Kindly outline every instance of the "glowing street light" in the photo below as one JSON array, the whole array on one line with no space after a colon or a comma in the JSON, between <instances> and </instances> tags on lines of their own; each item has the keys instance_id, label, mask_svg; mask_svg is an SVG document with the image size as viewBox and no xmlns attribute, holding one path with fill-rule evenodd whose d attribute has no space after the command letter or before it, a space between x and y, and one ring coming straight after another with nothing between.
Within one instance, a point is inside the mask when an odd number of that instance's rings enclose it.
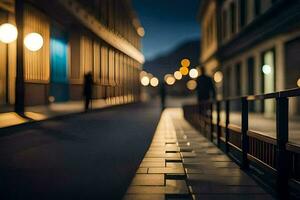
<instances>
[{"instance_id":1,"label":"glowing street light","mask_svg":"<svg viewBox=\"0 0 300 200\"><path fill-rule=\"evenodd\" d=\"M152 79L151 77L150 84L152 87L157 87L159 83L159 82L158 78L154 77Z\"/></svg>"},{"instance_id":2,"label":"glowing street light","mask_svg":"<svg viewBox=\"0 0 300 200\"><path fill-rule=\"evenodd\" d=\"M199 74L197 69L191 69L189 73L189 76L192 78L197 78Z\"/></svg>"},{"instance_id":3,"label":"glowing street light","mask_svg":"<svg viewBox=\"0 0 300 200\"><path fill-rule=\"evenodd\" d=\"M188 75L189 71L190 70L186 67L181 67L180 69L180 73L185 76L186 75Z\"/></svg>"},{"instance_id":4,"label":"glowing street light","mask_svg":"<svg viewBox=\"0 0 300 200\"><path fill-rule=\"evenodd\" d=\"M13 25L9 23L5 23L0 26L0 41L7 44L12 42L16 40L18 35L18 33L17 28Z\"/></svg>"},{"instance_id":5,"label":"glowing street light","mask_svg":"<svg viewBox=\"0 0 300 200\"><path fill-rule=\"evenodd\" d=\"M24 41L24 43L27 49L29 49L31 51L37 51L42 48L43 44L44 40L43 42L43 37L38 33L32 32L34 33L29 33L29 34L25 36Z\"/></svg>"},{"instance_id":6,"label":"glowing street light","mask_svg":"<svg viewBox=\"0 0 300 200\"><path fill-rule=\"evenodd\" d=\"M175 79L177 80L181 80L182 78L182 73L181 75L180 71L175 71L174 74Z\"/></svg>"},{"instance_id":7,"label":"glowing street light","mask_svg":"<svg viewBox=\"0 0 300 200\"><path fill-rule=\"evenodd\" d=\"M270 65L263 65L262 70L265 75L267 75L271 74L272 70Z\"/></svg>"},{"instance_id":8,"label":"glowing street light","mask_svg":"<svg viewBox=\"0 0 300 200\"><path fill-rule=\"evenodd\" d=\"M175 81L176 81L174 77L172 75L168 74L165 76L165 80L168 85L174 85Z\"/></svg>"},{"instance_id":9,"label":"glowing street light","mask_svg":"<svg viewBox=\"0 0 300 200\"><path fill-rule=\"evenodd\" d=\"M221 71L217 71L214 75L214 80L217 84L218 83L222 82L223 78L223 73Z\"/></svg>"},{"instance_id":10,"label":"glowing street light","mask_svg":"<svg viewBox=\"0 0 300 200\"><path fill-rule=\"evenodd\" d=\"M191 90L191 91L196 89L197 87L197 82L194 80L189 80L186 85L189 90Z\"/></svg>"},{"instance_id":11,"label":"glowing street light","mask_svg":"<svg viewBox=\"0 0 300 200\"><path fill-rule=\"evenodd\" d=\"M148 86L150 82L149 77L145 76L141 78L141 84L144 86Z\"/></svg>"},{"instance_id":12,"label":"glowing street light","mask_svg":"<svg viewBox=\"0 0 300 200\"><path fill-rule=\"evenodd\" d=\"M182 59L181 62L182 67L189 67L190 65L190 60L186 58L184 59Z\"/></svg>"}]
</instances>

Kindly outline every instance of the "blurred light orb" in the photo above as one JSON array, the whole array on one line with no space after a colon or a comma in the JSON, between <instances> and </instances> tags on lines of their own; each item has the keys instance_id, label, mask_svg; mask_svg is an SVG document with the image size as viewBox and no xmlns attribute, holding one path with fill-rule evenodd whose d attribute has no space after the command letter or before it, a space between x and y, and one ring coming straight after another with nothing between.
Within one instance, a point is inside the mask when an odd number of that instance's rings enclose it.
<instances>
[{"instance_id":1,"label":"blurred light orb","mask_svg":"<svg viewBox=\"0 0 300 200\"><path fill-rule=\"evenodd\" d=\"M170 74L166 74L164 77L165 83L167 81L168 77L169 77L173 76Z\"/></svg>"},{"instance_id":2,"label":"blurred light orb","mask_svg":"<svg viewBox=\"0 0 300 200\"><path fill-rule=\"evenodd\" d=\"M12 42L16 40L18 35L18 32L16 26L13 25L9 23L5 23L0 26L0 41L7 44Z\"/></svg>"},{"instance_id":3,"label":"blurred light orb","mask_svg":"<svg viewBox=\"0 0 300 200\"><path fill-rule=\"evenodd\" d=\"M148 86L150 82L149 77L145 76L141 78L141 84L144 86Z\"/></svg>"},{"instance_id":4,"label":"blurred light orb","mask_svg":"<svg viewBox=\"0 0 300 200\"><path fill-rule=\"evenodd\" d=\"M199 74L197 69L191 69L189 72L189 76L192 78L197 78Z\"/></svg>"},{"instance_id":5,"label":"blurred light orb","mask_svg":"<svg viewBox=\"0 0 300 200\"><path fill-rule=\"evenodd\" d=\"M49 98L48 99L50 103L54 103L55 101L55 97L53 96L49 96Z\"/></svg>"},{"instance_id":6,"label":"blurred light orb","mask_svg":"<svg viewBox=\"0 0 300 200\"><path fill-rule=\"evenodd\" d=\"M217 84L218 83L222 82L223 78L223 73L221 71L217 71L214 75L214 80Z\"/></svg>"},{"instance_id":7,"label":"blurred light orb","mask_svg":"<svg viewBox=\"0 0 300 200\"><path fill-rule=\"evenodd\" d=\"M152 75L154 74L148 73L147 75L151 81L151 78L155 77Z\"/></svg>"},{"instance_id":8,"label":"blurred light orb","mask_svg":"<svg viewBox=\"0 0 300 200\"><path fill-rule=\"evenodd\" d=\"M271 74L272 70L270 65L263 65L262 69L263 73L267 75Z\"/></svg>"},{"instance_id":9,"label":"blurred light orb","mask_svg":"<svg viewBox=\"0 0 300 200\"><path fill-rule=\"evenodd\" d=\"M182 67L189 67L190 65L190 60L186 58L184 59L182 59L181 62Z\"/></svg>"},{"instance_id":10,"label":"blurred light orb","mask_svg":"<svg viewBox=\"0 0 300 200\"><path fill-rule=\"evenodd\" d=\"M175 71L174 74L175 79L177 80L181 80L182 79L182 75L180 71Z\"/></svg>"},{"instance_id":11,"label":"blurred light orb","mask_svg":"<svg viewBox=\"0 0 300 200\"><path fill-rule=\"evenodd\" d=\"M38 33L32 32L34 33L29 33L29 34L25 36L24 41L24 43L27 49L30 49L28 50L35 52L33 51L37 51L41 49L43 45L44 41L43 42L43 37Z\"/></svg>"},{"instance_id":12,"label":"blurred light orb","mask_svg":"<svg viewBox=\"0 0 300 200\"><path fill-rule=\"evenodd\" d=\"M173 85L175 83L176 79L172 76L168 76L166 80L166 83L169 85Z\"/></svg>"},{"instance_id":13,"label":"blurred light orb","mask_svg":"<svg viewBox=\"0 0 300 200\"><path fill-rule=\"evenodd\" d=\"M145 71L141 71L140 74L140 79L144 78L143 77L148 75L149 74Z\"/></svg>"},{"instance_id":14,"label":"blurred light orb","mask_svg":"<svg viewBox=\"0 0 300 200\"><path fill-rule=\"evenodd\" d=\"M145 31L143 27L138 27L137 32L139 35L139 36L144 37L145 33Z\"/></svg>"},{"instance_id":15,"label":"blurred light orb","mask_svg":"<svg viewBox=\"0 0 300 200\"><path fill-rule=\"evenodd\" d=\"M197 82L194 80L189 80L186 85L188 89L192 91L196 89L197 87Z\"/></svg>"},{"instance_id":16,"label":"blurred light orb","mask_svg":"<svg viewBox=\"0 0 300 200\"><path fill-rule=\"evenodd\" d=\"M300 87L300 77L297 82L297 86Z\"/></svg>"},{"instance_id":17,"label":"blurred light orb","mask_svg":"<svg viewBox=\"0 0 300 200\"><path fill-rule=\"evenodd\" d=\"M150 84L152 87L157 87L159 83L159 82L158 78L154 77L152 79L151 77Z\"/></svg>"},{"instance_id":18,"label":"blurred light orb","mask_svg":"<svg viewBox=\"0 0 300 200\"><path fill-rule=\"evenodd\" d=\"M181 67L180 69L180 73L185 76L186 75L188 75L189 71L190 70L186 67Z\"/></svg>"}]
</instances>

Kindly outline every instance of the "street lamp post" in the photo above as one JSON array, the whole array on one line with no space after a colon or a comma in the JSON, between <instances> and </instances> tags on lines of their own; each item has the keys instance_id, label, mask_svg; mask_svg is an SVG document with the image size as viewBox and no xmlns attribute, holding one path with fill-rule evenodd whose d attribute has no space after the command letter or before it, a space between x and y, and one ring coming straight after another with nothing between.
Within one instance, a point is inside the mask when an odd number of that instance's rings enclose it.
<instances>
[{"instance_id":1,"label":"street lamp post","mask_svg":"<svg viewBox=\"0 0 300 200\"><path fill-rule=\"evenodd\" d=\"M23 0L15 0L15 9L16 23L18 31L17 44L17 51L16 78L15 99L15 112L20 114L23 115L24 113L24 99L25 93L24 88L25 90L24 83L24 69L23 64L24 66L23 57L24 50L23 47L23 30L24 24L23 17L24 5Z\"/></svg>"}]
</instances>

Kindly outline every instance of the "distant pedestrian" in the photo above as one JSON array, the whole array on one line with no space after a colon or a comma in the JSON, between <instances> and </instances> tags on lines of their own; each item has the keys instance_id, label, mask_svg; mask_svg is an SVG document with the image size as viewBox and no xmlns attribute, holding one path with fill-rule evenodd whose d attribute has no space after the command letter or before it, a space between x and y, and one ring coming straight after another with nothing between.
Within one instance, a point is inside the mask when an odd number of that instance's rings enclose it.
<instances>
[{"instance_id":1,"label":"distant pedestrian","mask_svg":"<svg viewBox=\"0 0 300 200\"><path fill-rule=\"evenodd\" d=\"M201 114L205 114L206 116L206 107L208 106L203 105L204 102L208 100L212 100L216 98L216 95L215 86L211 77L210 77L205 74L205 70L203 66L199 69L201 70L201 75L198 77L197 82L197 97L199 108L200 115Z\"/></svg>"},{"instance_id":2,"label":"distant pedestrian","mask_svg":"<svg viewBox=\"0 0 300 200\"><path fill-rule=\"evenodd\" d=\"M165 108L166 93L166 89L165 84L162 80L162 83L160 85L160 93L161 105L161 109L164 110Z\"/></svg>"},{"instance_id":3,"label":"distant pedestrian","mask_svg":"<svg viewBox=\"0 0 300 200\"><path fill-rule=\"evenodd\" d=\"M91 72L87 72L89 73L85 74L84 79L84 89L83 93L85 100L85 111L88 111L89 107L91 103L92 97L92 89L93 81L92 74Z\"/></svg>"}]
</instances>

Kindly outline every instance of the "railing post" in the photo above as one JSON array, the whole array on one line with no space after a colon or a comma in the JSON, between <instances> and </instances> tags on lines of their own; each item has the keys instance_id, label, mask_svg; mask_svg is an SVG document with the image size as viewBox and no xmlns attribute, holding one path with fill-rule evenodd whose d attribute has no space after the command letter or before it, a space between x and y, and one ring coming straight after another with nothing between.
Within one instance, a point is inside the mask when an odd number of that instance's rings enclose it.
<instances>
[{"instance_id":1,"label":"railing post","mask_svg":"<svg viewBox=\"0 0 300 200\"><path fill-rule=\"evenodd\" d=\"M211 101L210 105L209 103L210 107L210 139L213 143L213 129L214 131L213 122L213 103L215 102Z\"/></svg>"},{"instance_id":2,"label":"railing post","mask_svg":"<svg viewBox=\"0 0 300 200\"><path fill-rule=\"evenodd\" d=\"M249 151L249 138L247 134L248 130L248 115L249 111L248 106L248 101L246 97L242 97L241 101L242 105L242 115L241 124L242 142L242 167L243 169L247 169L249 167L248 158L247 156Z\"/></svg>"},{"instance_id":3,"label":"railing post","mask_svg":"<svg viewBox=\"0 0 300 200\"><path fill-rule=\"evenodd\" d=\"M228 128L229 124L230 108L230 101L228 100L226 100L225 105L226 118L225 125L225 152L228 153L229 151L229 147L228 143L229 139L229 126Z\"/></svg>"},{"instance_id":4,"label":"railing post","mask_svg":"<svg viewBox=\"0 0 300 200\"><path fill-rule=\"evenodd\" d=\"M286 145L288 141L288 111L289 107L288 98L284 97L284 98L280 97L276 99L276 125L277 147L277 167L276 165L277 172L277 177L276 181L278 194L279 199L288 199L288 174L289 176L288 170L289 172L288 165L288 161L287 157L288 157L286 149Z\"/></svg>"},{"instance_id":5,"label":"railing post","mask_svg":"<svg viewBox=\"0 0 300 200\"><path fill-rule=\"evenodd\" d=\"M217 116L217 120L216 124L217 128L216 133L217 131L217 144L219 148L220 146L220 137L221 133L220 122L220 101L217 101L216 106Z\"/></svg>"}]
</instances>

